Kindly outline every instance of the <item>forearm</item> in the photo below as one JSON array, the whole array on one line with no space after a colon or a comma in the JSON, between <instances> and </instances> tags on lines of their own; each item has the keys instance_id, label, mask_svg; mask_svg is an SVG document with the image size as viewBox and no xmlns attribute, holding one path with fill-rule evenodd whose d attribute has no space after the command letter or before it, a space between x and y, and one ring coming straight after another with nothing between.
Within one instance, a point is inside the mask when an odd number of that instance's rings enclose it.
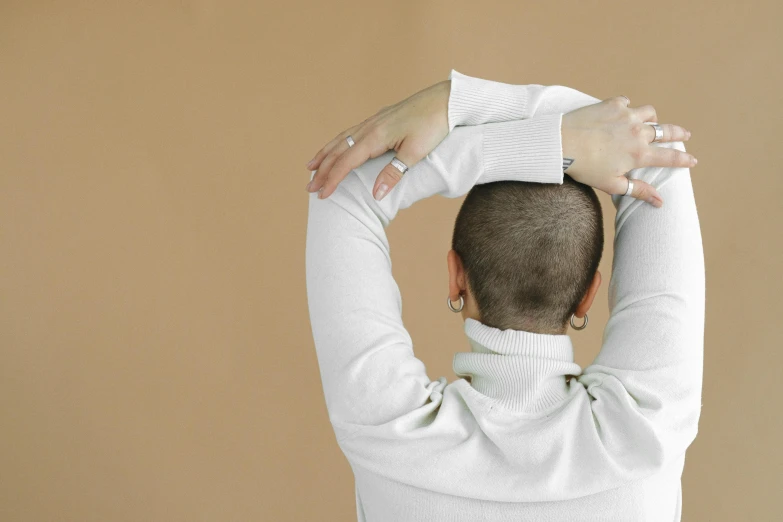
<instances>
[{"instance_id":1,"label":"forearm","mask_svg":"<svg viewBox=\"0 0 783 522\"><path fill-rule=\"evenodd\" d=\"M562 131L562 115L572 111L601 101L596 98L569 87L557 85L545 86L537 84L515 85L468 76L453 70L450 75L450 90L448 102L449 128L454 130L469 126L479 126L483 124L508 122L543 115L559 115L558 129ZM503 165L499 171L511 174L525 168L527 163L538 154L546 154L562 169L565 155L574 160L573 150L565 150L562 133L556 148L539 147L537 151L527 150L528 142L533 138L520 127L511 125L507 127L491 127L485 134L485 146L483 160L488 166Z\"/></svg>"},{"instance_id":2,"label":"forearm","mask_svg":"<svg viewBox=\"0 0 783 522\"><path fill-rule=\"evenodd\" d=\"M412 166L395 188L378 205L386 220L392 220L398 211L409 207L416 202L435 195L451 198L463 196L475 185L503 180L513 180L544 183L563 183L561 147L561 116L556 113L528 119L456 128L431 152L419 162ZM363 183L367 190L371 191L378 173L396 155L393 150L369 160L353 171Z\"/></svg>"}]
</instances>

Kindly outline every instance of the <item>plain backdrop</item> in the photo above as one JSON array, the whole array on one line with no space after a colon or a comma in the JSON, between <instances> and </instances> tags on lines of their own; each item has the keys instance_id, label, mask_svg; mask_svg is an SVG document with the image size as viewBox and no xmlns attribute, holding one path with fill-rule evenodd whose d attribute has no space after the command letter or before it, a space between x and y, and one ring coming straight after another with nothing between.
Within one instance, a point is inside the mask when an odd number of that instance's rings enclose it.
<instances>
[{"instance_id":1,"label":"plain backdrop","mask_svg":"<svg viewBox=\"0 0 783 522\"><path fill-rule=\"evenodd\" d=\"M704 393L699 435L687 454L684 476L684 521L768 521L778 518L783 479L783 423L780 405L783 183L780 173L783 39L780 2L674 2L314 1L12 2L0 1L0 521L355 521L352 473L329 426L311 335L304 282L307 162L333 136L387 106L447 77L450 70L503 82L568 85L600 98L626 94L633 105L654 104L661 122L679 123L694 133L686 148L700 159L692 174L704 241L707 281ZM461 200L436 197L403 211L388 229L395 275L402 291L404 320L431 378L455 379L451 364L454 352L469 350L460 316L447 310L446 256L452 224ZM607 194L599 193L605 211L607 246L600 269L606 278L583 332L570 330L579 364L586 367L597 354L608 313L606 290L611 269L614 209Z\"/></svg>"}]
</instances>

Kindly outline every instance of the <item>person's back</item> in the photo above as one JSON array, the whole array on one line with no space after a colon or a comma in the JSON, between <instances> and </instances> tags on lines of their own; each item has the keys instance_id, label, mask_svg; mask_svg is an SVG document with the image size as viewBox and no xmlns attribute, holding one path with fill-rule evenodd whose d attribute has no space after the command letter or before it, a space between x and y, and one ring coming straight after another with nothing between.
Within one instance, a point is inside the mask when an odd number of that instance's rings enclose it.
<instances>
[{"instance_id":1,"label":"person's back","mask_svg":"<svg viewBox=\"0 0 783 522\"><path fill-rule=\"evenodd\" d=\"M568 521L591 522L622 521L671 521L680 520L682 507L681 478L684 462L684 454L667 468L648 477L631 482L623 486L580 497L549 501L539 501L511 502L477 499L411 486L369 471L360 466L352 465L355 477L358 522L375 521L439 521L462 522L489 521L493 522L544 521Z\"/></svg>"},{"instance_id":2,"label":"person's back","mask_svg":"<svg viewBox=\"0 0 783 522\"><path fill-rule=\"evenodd\" d=\"M572 274L573 285L563 284L554 301L539 293L540 283L529 278L554 278L548 286L562 284L563 268L581 258L583 276L596 268L600 254L595 225L559 230L544 222L549 238L539 249L497 249L495 257L482 256L482 240L466 241L473 235L493 241L493 231L515 226L514 215L505 220L497 212L498 201L521 193L523 179L482 187L482 156L471 159L470 149L484 130L457 128L379 204L370 194L376 176L394 155L390 152L356 167L326 202L311 195L307 245L307 283L312 325L330 420L355 476L358 520L377 521L451 520L680 520L681 509L680 479L686 450L697 434L701 402L704 296L703 252L689 169L652 167L634 171L634 178L653 184L668 203L657 209L631 198L611 197L617 210L609 296L610 314L598 358L584 370L574 363L571 337L552 328L550 317L566 318L590 279ZM408 333L396 319L400 313L399 291L391 276L384 228L399 210L435 193L453 198L466 193L474 184L481 197L456 220L454 247L465 258L469 281L483 283L476 300L486 322L468 318L464 326L470 352L454 350L455 381L430 380L413 354ZM589 193L568 187L568 181L540 192L577 198L560 202L565 206L589 202ZM586 248L554 257L553 240L572 241L577 228ZM514 266L495 267L492 259L535 258L538 263L519 267L520 279L511 281ZM493 312L491 305L505 288L513 298ZM564 180L561 175L537 181L556 184ZM537 304L553 313L527 313ZM683 150L682 142L657 145ZM534 226L524 233L535 243ZM518 305L518 313L503 314Z\"/></svg>"}]
</instances>

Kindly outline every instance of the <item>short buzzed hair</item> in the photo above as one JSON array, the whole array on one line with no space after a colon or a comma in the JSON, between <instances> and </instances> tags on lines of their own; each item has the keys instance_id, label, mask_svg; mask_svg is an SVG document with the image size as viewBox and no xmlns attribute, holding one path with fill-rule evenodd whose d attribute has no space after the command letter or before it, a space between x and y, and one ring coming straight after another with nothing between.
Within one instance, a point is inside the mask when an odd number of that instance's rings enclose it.
<instances>
[{"instance_id":1,"label":"short buzzed hair","mask_svg":"<svg viewBox=\"0 0 783 522\"><path fill-rule=\"evenodd\" d=\"M481 322L494 328L531 331L541 333L560 333L588 290L600 262L604 244L602 208L594 190L564 174L562 184L510 181L498 181L474 186L463 201L455 222L451 246L462 260L469 288L477 304Z\"/></svg>"}]
</instances>

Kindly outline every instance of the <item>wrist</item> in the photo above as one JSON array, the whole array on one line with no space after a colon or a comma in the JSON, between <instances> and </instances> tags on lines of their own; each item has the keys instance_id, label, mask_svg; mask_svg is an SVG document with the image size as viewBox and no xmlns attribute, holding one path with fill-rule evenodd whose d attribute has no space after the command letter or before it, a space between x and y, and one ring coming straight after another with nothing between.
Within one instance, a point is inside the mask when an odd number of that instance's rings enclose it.
<instances>
[{"instance_id":1,"label":"wrist","mask_svg":"<svg viewBox=\"0 0 783 522\"><path fill-rule=\"evenodd\" d=\"M561 145L560 114L547 114L526 119L484 124L480 126L483 128L483 163L485 170L483 179L487 181L514 180L561 184L563 179Z\"/></svg>"},{"instance_id":2,"label":"wrist","mask_svg":"<svg viewBox=\"0 0 783 522\"><path fill-rule=\"evenodd\" d=\"M561 139L563 162L563 171L565 172L568 167L579 157L578 146L579 141L576 130L572 127L570 118L568 113L562 115L561 130Z\"/></svg>"},{"instance_id":3,"label":"wrist","mask_svg":"<svg viewBox=\"0 0 783 522\"><path fill-rule=\"evenodd\" d=\"M442 100L442 108L443 106L448 118L449 104L451 93L452 83L450 79L436 83L435 87L438 91Z\"/></svg>"}]
</instances>

